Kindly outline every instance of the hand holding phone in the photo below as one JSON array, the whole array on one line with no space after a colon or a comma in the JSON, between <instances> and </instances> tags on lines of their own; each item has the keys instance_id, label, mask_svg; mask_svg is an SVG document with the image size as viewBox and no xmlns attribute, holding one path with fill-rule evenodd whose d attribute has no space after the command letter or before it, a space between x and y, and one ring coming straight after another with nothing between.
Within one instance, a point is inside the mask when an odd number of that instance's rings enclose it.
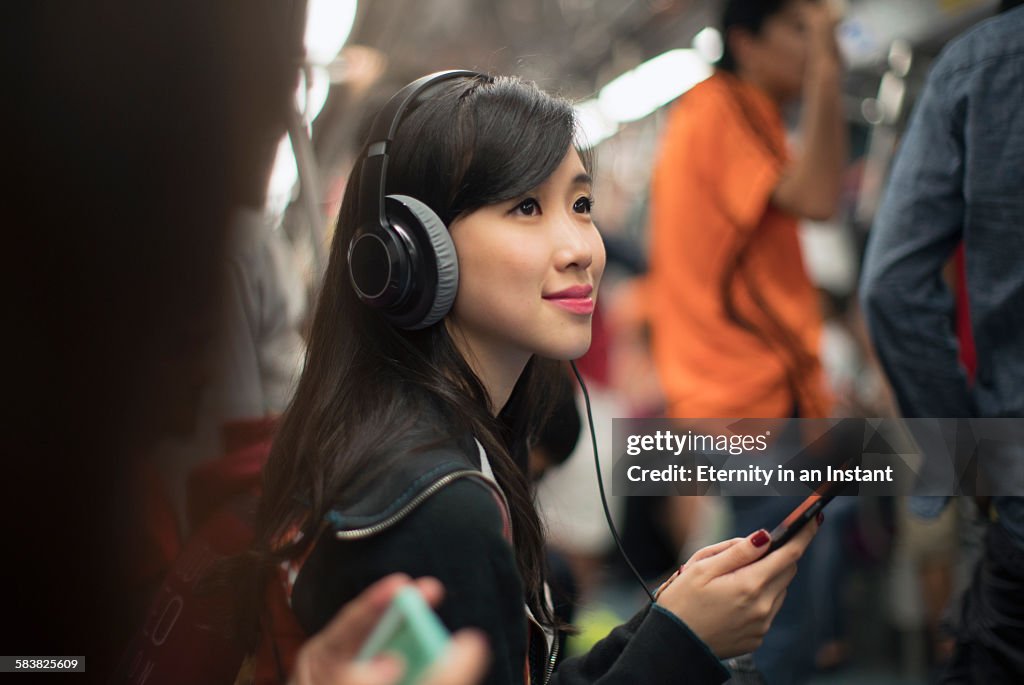
<instances>
[{"instance_id":1,"label":"hand holding phone","mask_svg":"<svg viewBox=\"0 0 1024 685\"><path fill-rule=\"evenodd\" d=\"M657 603L680 618L719 658L727 658L751 652L759 647L784 599L786 589L796 572L796 563L813 536L813 525L802 532L787 546L776 554L767 555L770 538L768 532L762 529L746 537L727 540L698 551L660 592Z\"/></svg>"}]
</instances>

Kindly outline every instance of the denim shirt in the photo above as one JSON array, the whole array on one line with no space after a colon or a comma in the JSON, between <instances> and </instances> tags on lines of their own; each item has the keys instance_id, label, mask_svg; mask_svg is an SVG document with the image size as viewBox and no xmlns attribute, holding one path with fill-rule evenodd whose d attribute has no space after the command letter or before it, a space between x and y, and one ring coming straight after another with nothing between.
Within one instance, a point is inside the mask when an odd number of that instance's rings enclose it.
<instances>
[{"instance_id":1,"label":"denim shirt","mask_svg":"<svg viewBox=\"0 0 1024 685\"><path fill-rule=\"evenodd\" d=\"M860 294L869 329L905 417L1024 417L1024 8L1018 8L981 23L948 45L931 70L894 165L888 188L870 237ZM958 361L958 344L954 332L954 298L942 277L943 268L960 242L965 248L967 294L977 353L976 377L971 385ZM1002 522L1024 546L1024 499L1000 498L995 503ZM917 511L929 508L929 502L915 502Z\"/></svg>"}]
</instances>

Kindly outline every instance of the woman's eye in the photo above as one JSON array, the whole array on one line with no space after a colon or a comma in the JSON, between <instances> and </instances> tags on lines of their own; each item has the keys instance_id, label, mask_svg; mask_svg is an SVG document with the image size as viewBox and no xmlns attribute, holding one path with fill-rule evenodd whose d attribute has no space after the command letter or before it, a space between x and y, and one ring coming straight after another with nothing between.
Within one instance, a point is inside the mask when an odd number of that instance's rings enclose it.
<instances>
[{"instance_id":1,"label":"woman's eye","mask_svg":"<svg viewBox=\"0 0 1024 685\"><path fill-rule=\"evenodd\" d=\"M589 214L592 210L594 203L593 197L582 197L577 199L573 206L573 210L578 213L584 213Z\"/></svg>"},{"instance_id":2,"label":"woman's eye","mask_svg":"<svg viewBox=\"0 0 1024 685\"><path fill-rule=\"evenodd\" d=\"M512 212L527 216L534 216L540 214L540 204L533 198L527 198L515 206Z\"/></svg>"}]
</instances>

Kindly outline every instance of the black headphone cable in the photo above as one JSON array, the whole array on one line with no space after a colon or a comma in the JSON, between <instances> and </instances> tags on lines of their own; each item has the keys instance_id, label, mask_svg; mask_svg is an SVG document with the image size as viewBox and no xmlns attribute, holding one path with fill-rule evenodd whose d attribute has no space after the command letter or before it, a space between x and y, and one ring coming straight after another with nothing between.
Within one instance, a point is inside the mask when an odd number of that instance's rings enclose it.
<instances>
[{"instance_id":1,"label":"black headphone cable","mask_svg":"<svg viewBox=\"0 0 1024 685\"><path fill-rule=\"evenodd\" d=\"M627 555L611 516L605 492L598 453L598 449L590 400L588 391L574 361L569 361L572 369L583 393L594 454L594 458L599 491L604 512L609 529L623 559L652 603L656 601L653 594Z\"/></svg>"}]
</instances>

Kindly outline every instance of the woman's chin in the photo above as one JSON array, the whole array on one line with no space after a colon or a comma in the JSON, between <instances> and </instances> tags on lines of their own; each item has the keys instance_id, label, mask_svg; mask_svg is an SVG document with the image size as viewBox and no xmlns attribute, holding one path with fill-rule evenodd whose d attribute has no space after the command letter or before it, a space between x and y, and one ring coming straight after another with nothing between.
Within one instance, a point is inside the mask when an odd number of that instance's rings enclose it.
<instances>
[{"instance_id":1,"label":"woman's chin","mask_svg":"<svg viewBox=\"0 0 1024 685\"><path fill-rule=\"evenodd\" d=\"M591 343L591 337L588 335L585 340L571 341L561 341L556 345L552 345L550 349L541 353L540 356L559 361L568 361L577 359L581 357L589 350Z\"/></svg>"}]
</instances>

